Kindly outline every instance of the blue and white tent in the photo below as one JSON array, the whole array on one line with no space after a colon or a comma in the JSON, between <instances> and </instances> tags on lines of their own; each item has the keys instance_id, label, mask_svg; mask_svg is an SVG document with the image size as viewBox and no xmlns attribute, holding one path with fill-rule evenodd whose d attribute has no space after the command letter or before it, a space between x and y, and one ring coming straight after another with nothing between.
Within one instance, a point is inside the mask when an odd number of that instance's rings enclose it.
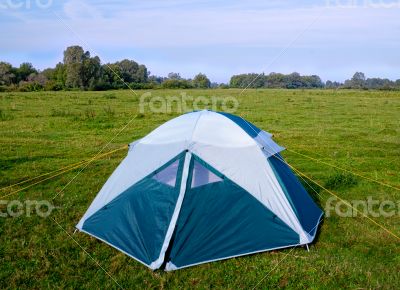
<instances>
[{"instance_id":1,"label":"blue and white tent","mask_svg":"<svg viewBox=\"0 0 400 290\"><path fill-rule=\"evenodd\" d=\"M270 134L259 129L243 119L233 115L205 110L186 114L165 123L143 138L131 144L128 154L102 188L76 227L80 230L110 245L152 269L174 270L203 263L260 252L311 243L315 237L322 213L279 154L284 149L273 141Z\"/></svg>"}]
</instances>

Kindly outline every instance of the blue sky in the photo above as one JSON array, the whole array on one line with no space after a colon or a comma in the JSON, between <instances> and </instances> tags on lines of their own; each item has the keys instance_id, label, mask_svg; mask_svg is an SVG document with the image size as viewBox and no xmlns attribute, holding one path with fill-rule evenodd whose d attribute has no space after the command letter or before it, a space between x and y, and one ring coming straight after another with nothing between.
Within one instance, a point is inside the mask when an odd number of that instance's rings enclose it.
<instances>
[{"instance_id":1,"label":"blue sky","mask_svg":"<svg viewBox=\"0 0 400 290\"><path fill-rule=\"evenodd\" d=\"M251 72L277 72L288 73L296 71L302 74L318 74L325 80L343 80L351 77L355 71L363 71L368 77L386 77L392 79L400 79L400 0L328 0L318 1L270 0L231 1L223 0L170 0L117 1L71 0L0 0L0 24L1 30L0 60L17 65L25 61L32 62L35 67L42 69L53 66L62 59L62 52L67 46L78 44L101 58L103 62L111 62L125 58L133 59L146 65L153 74L166 75L170 72L178 72L185 77L192 77L199 72L206 73L213 81L227 82L232 74Z\"/></svg>"}]
</instances>

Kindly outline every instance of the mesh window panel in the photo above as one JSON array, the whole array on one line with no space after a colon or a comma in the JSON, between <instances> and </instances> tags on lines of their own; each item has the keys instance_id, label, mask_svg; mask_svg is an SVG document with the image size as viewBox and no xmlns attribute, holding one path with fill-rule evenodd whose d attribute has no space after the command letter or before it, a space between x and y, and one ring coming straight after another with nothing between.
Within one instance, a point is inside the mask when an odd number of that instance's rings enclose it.
<instances>
[{"instance_id":1,"label":"mesh window panel","mask_svg":"<svg viewBox=\"0 0 400 290\"><path fill-rule=\"evenodd\" d=\"M177 175L179 164L179 160L177 160L163 170L157 173L153 176L153 179L157 180L158 182L166 184L170 186L175 187L176 183Z\"/></svg>"},{"instance_id":2,"label":"mesh window panel","mask_svg":"<svg viewBox=\"0 0 400 290\"><path fill-rule=\"evenodd\" d=\"M194 163L192 180L191 187L192 188L193 188L208 184L222 181L222 179L216 175L199 163L199 162L195 161Z\"/></svg>"}]
</instances>

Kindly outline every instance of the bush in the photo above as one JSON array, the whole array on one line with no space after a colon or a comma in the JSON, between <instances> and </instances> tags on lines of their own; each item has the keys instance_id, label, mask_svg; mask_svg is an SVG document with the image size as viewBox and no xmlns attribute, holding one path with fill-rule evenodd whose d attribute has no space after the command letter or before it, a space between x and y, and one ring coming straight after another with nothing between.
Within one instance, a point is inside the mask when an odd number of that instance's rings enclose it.
<instances>
[{"instance_id":1,"label":"bush","mask_svg":"<svg viewBox=\"0 0 400 290\"><path fill-rule=\"evenodd\" d=\"M18 88L18 91L23 92L34 92L41 91L43 90L43 86L40 84L36 82L21 82Z\"/></svg>"},{"instance_id":2,"label":"bush","mask_svg":"<svg viewBox=\"0 0 400 290\"><path fill-rule=\"evenodd\" d=\"M153 84L155 83L130 83L129 85L131 89L139 90L140 89L152 89L156 87L157 86Z\"/></svg>"},{"instance_id":3,"label":"bush","mask_svg":"<svg viewBox=\"0 0 400 290\"><path fill-rule=\"evenodd\" d=\"M347 173L342 173L338 172L334 174L330 176L329 176L325 184L325 187L329 189L337 189L350 188L358 184L358 182L357 178L355 178L353 174Z\"/></svg>"},{"instance_id":4,"label":"bush","mask_svg":"<svg viewBox=\"0 0 400 290\"><path fill-rule=\"evenodd\" d=\"M161 85L162 88L169 89L184 89L193 88L193 85L188 80L176 79L167 79L169 80L165 80Z\"/></svg>"},{"instance_id":5,"label":"bush","mask_svg":"<svg viewBox=\"0 0 400 290\"><path fill-rule=\"evenodd\" d=\"M63 84L58 82L52 81L47 81L44 87L45 92L46 91L60 91L64 89L64 88Z\"/></svg>"}]
</instances>

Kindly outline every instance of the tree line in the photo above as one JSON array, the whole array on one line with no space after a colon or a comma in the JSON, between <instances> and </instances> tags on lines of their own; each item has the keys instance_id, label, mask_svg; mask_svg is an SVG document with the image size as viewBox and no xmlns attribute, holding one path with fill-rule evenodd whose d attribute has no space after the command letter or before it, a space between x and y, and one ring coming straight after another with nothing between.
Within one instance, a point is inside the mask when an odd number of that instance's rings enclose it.
<instances>
[{"instance_id":1,"label":"tree line","mask_svg":"<svg viewBox=\"0 0 400 290\"><path fill-rule=\"evenodd\" d=\"M54 68L48 68L42 71L35 69L31 63L23 63L18 67L14 67L10 64L5 62L0 62L0 91L37 91L46 90L50 91L67 90L104 90L130 88L136 89L161 87L166 88L207 88L211 86L211 82L206 75L200 73L193 78L188 80L181 78L178 73L170 73L168 77L151 76L145 65L139 64L133 60L126 59L113 63L102 64L98 56L92 57L88 51L84 51L82 47L78 46L72 46L67 48L64 52L63 62L58 63Z\"/></svg>"},{"instance_id":2,"label":"tree line","mask_svg":"<svg viewBox=\"0 0 400 290\"><path fill-rule=\"evenodd\" d=\"M396 81L378 78L366 78L362 72L356 72L353 77L343 83L332 81L323 82L318 75L301 75L296 72L290 74L272 73L267 75L252 73L235 75L231 77L229 84L212 83L205 74L199 73L192 79L182 78L179 73L170 73L165 77L151 75L146 66L138 63L133 60L126 59L113 63L102 64L99 56L92 56L80 46L70 46L64 52L63 62L58 63L54 68L48 68L42 71L35 69L31 63L23 63L18 67L13 67L10 63L0 62L0 91L38 91L45 90L49 91L68 90L99 90L122 89L126 88L139 89L167 88L174 89L203 88L275 88L298 89L320 88L335 89L367 89L400 90L400 79Z\"/></svg>"},{"instance_id":3,"label":"tree line","mask_svg":"<svg viewBox=\"0 0 400 290\"><path fill-rule=\"evenodd\" d=\"M287 75L279 73L270 73L269 75L252 73L250 74L245 74L235 75L231 77L230 83L230 87L239 88L285 88L289 89L306 88L323 88L324 84L319 76L315 75L309 76L303 76L295 72Z\"/></svg>"},{"instance_id":4,"label":"tree line","mask_svg":"<svg viewBox=\"0 0 400 290\"><path fill-rule=\"evenodd\" d=\"M323 88L330 89L361 89L392 90L400 90L400 79L395 81L379 78L366 78L365 74L361 72L356 72L351 79L346 80L344 83L329 80L324 83L319 76L315 75L308 76L303 74L303 76L296 72L290 74L272 73L268 75L251 73L252 74L243 74L232 76L230 82L230 87L237 88L275 88L298 89Z\"/></svg>"}]
</instances>

